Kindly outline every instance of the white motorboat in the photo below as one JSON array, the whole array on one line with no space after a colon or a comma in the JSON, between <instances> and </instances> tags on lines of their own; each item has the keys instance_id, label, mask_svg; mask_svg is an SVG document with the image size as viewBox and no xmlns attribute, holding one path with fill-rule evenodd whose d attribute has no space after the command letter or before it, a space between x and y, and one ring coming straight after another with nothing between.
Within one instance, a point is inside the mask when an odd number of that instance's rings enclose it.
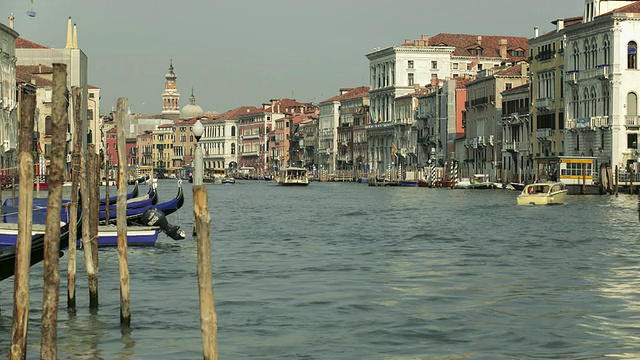
<instances>
[{"instance_id":1,"label":"white motorboat","mask_svg":"<svg viewBox=\"0 0 640 360\"><path fill-rule=\"evenodd\" d=\"M526 185L521 194L517 196L517 205L546 205L563 204L566 197L567 191L564 183L558 182L545 182L543 183L537 183Z\"/></svg>"}]
</instances>

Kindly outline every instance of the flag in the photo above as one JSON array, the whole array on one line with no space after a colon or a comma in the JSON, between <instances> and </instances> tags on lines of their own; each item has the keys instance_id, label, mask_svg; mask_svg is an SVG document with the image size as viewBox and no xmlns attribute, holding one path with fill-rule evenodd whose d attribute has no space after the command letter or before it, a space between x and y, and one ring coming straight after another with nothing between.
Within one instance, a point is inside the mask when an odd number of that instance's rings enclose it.
<instances>
[{"instance_id":1,"label":"flag","mask_svg":"<svg viewBox=\"0 0 640 360\"><path fill-rule=\"evenodd\" d=\"M394 160L396 152L397 152L397 148L396 148L395 144L392 143L392 149L391 156L391 160Z\"/></svg>"}]
</instances>

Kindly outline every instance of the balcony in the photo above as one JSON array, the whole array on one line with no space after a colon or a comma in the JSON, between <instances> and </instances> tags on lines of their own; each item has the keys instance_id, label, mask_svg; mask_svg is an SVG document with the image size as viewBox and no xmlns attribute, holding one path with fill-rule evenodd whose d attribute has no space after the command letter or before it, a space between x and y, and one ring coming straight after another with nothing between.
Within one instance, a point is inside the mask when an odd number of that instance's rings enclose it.
<instances>
[{"instance_id":1,"label":"balcony","mask_svg":"<svg viewBox=\"0 0 640 360\"><path fill-rule=\"evenodd\" d=\"M258 134L253 134L249 135L243 135L242 138L244 140L246 140L259 139L260 135Z\"/></svg>"},{"instance_id":2,"label":"balcony","mask_svg":"<svg viewBox=\"0 0 640 360\"><path fill-rule=\"evenodd\" d=\"M517 142L517 151L520 152L526 152L530 150L530 142L528 141L519 141L521 142Z\"/></svg>"},{"instance_id":3,"label":"balcony","mask_svg":"<svg viewBox=\"0 0 640 360\"><path fill-rule=\"evenodd\" d=\"M536 138L541 139L545 139L550 138L553 134L553 130L550 128L542 128L540 129L536 129Z\"/></svg>"},{"instance_id":4,"label":"balcony","mask_svg":"<svg viewBox=\"0 0 640 360\"><path fill-rule=\"evenodd\" d=\"M551 98L542 98L540 99L536 99L536 108L543 111L547 111L552 109L553 105L553 99Z\"/></svg>"},{"instance_id":5,"label":"balcony","mask_svg":"<svg viewBox=\"0 0 640 360\"><path fill-rule=\"evenodd\" d=\"M576 85L578 84L579 76L579 71L577 70L571 70L566 72L565 82L570 83L568 84Z\"/></svg>"},{"instance_id":6,"label":"balcony","mask_svg":"<svg viewBox=\"0 0 640 360\"><path fill-rule=\"evenodd\" d=\"M503 144L502 149L503 151L514 152L515 152L517 148L517 144L516 141L505 141Z\"/></svg>"},{"instance_id":7,"label":"balcony","mask_svg":"<svg viewBox=\"0 0 640 360\"><path fill-rule=\"evenodd\" d=\"M629 128L630 127L640 127L640 117L637 115L626 115L625 118L625 126Z\"/></svg>"},{"instance_id":8,"label":"balcony","mask_svg":"<svg viewBox=\"0 0 640 360\"><path fill-rule=\"evenodd\" d=\"M243 157L258 156L259 154L259 152L258 151L254 151L252 152L245 152L241 153L242 158Z\"/></svg>"}]
</instances>

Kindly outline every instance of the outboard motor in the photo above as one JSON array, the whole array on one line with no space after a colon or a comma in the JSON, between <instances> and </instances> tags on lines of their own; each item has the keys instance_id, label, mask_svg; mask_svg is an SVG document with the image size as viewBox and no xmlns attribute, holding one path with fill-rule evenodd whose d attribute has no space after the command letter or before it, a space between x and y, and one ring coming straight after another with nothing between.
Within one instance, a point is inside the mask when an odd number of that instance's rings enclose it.
<instances>
[{"instance_id":1,"label":"outboard motor","mask_svg":"<svg viewBox=\"0 0 640 360\"><path fill-rule=\"evenodd\" d=\"M180 230L179 226L169 224L167 219L162 211L155 208L150 207L142 214L141 221L144 225L149 226L159 226L165 234L175 240L180 240L185 239L186 236L184 230Z\"/></svg>"}]
</instances>

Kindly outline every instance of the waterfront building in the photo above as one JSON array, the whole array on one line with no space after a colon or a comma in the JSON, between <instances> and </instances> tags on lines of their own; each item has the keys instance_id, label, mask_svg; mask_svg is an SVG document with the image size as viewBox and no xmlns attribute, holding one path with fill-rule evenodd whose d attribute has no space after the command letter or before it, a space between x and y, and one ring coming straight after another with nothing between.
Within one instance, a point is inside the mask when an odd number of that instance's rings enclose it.
<instances>
[{"instance_id":1,"label":"waterfront building","mask_svg":"<svg viewBox=\"0 0 640 360\"><path fill-rule=\"evenodd\" d=\"M465 165L464 169L467 174L484 174L489 175L492 181L496 181L502 176L502 157L501 153L502 131L498 131L498 119L502 119L502 92L524 84L528 82L528 64L523 61L515 64L506 64L502 66L483 70L478 73L477 79L466 84L467 90L467 96L465 120L465 134L467 141L471 140L465 155Z\"/></svg>"},{"instance_id":2,"label":"waterfront building","mask_svg":"<svg viewBox=\"0 0 640 360\"><path fill-rule=\"evenodd\" d=\"M228 112L213 118L201 121L205 130L200 141L203 148L203 157L205 173L212 173L214 169L219 169L230 168L237 164L238 160L238 129L239 121L235 119L232 112Z\"/></svg>"},{"instance_id":3,"label":"waterfront building","mask_svg":"<svg viewBox=\"0 0 640 360\"><path fill-rule=\"evenodd\" d=\"M448 160L464 161L464 126L463 117L466 99L466 89L465 84L473 80L466 75L462 77L458 77L447 80L435 87L435 83L426 87L427 93L418 97L418 107L416 111L416 125L418 140L418 147L417 151L418 163L422 166L433 164L437 167L443 167Z\"/></svg>"},{"instance_id":4,"label":"waterfront building","mask_svg":"<svg viewBox=\"0 0 640 360\"><path fill-rule=\"evenodd\" d=\"M237 115L239 122L239 141L240 151L238 164L240 168L247 168L251 175L261 176L268 172L270 167L275 166L273 161L269 164L268 146L267 141L269 132L273 129L273 118L277 119L284 116L281 114L276 114L266 109L263 103L263 108L246 108L244 113L240 113Z\"/></svg>"},{"instance_id":5,"label":"waterfront building","mask_svg":"<svg viewBox=\"0 0 640 360\"><path fill-rule=\"evenodd\" d=\"M88 56L78 47L77 30L75 24L72 28L71 18L69 18L67 24L67 40L65 48L50 48L22 38L16 39L16 65L44 65L52 67L54 63L61 63L66 64L67 78L67 88L70 92L72 87L77 87L81 89L82 95L81 111L82 125L81 134L89 134L89 121L87 121L88 97L89 90L88 79ZM70 179L72 146L72 135L74 132L75 124L73 111L68 111L68 127L65 137L67 141L65 178ZM87 150L87 137L83 135L81 143L83 151ZM69 109L74 109L73 99L70 98ZM96 146L96 153L99 153L100 147ZM38 123L43 122L38 118Z\"/></svg>"},{"instance_id":6,"label":"waterfront building","mask_svg":"<svg viewBox=\"0 0 640 360\"><path fill-rule=\"evenodd\" d=\"M257 176L262 176L272 170L280 160L272 157L270 152L274 145L269 145L269 133L274 131L275 121L283 118L287 115L303 114L312 111L317 111L317 106L312 103L303 103L299 102L294 99L271 99L269 103L263 103L261 108L245 108L243 112L239 112L237 115L239 122L239 145L240 151L238 161L239 168L245 167L247 172Z\"/></svg>"},{"instance_id":7,"label":"waterfront building","mask_svg":"<svg viewBox=\"0 0 640 360\"><path fill-rule=\"evenodd\" d=\"M100 88L92 85L88 85L87 114L88 127L87 140L87 144L95 144L96 148L99 153L102 148L102 142L100 130L102 121L100 115Z\"/></svg>"},{"instance_id":8,"label":"waterfront building","mask_svg":"<svg viewBox=\"0 0 640 360\"><path fill-rule=\"evenodd\" d=\"M172 165L175 170L176 176L184 179L188 178L194 155L196 141L192 131L193 124L198 120L196 119L189 119L191 120L177 122L174 126L175 140L172 159Z\"/></svg>"},{"instance_id":9,"label":"waterfront building","mask_svg":"<svg viewBox=\"0 0 640 360\"><path fill-rule=\"evenodd\" d=\"M316 113L314 116L308 117L300 122L298 130L295 136L299 137L299 147L302 152L302 156L301 160L304 167L312 170L314 175L317 175L318 166L315 161L317 160L316 152L318 140L318 116Z\"/></svg>"},{"instance_id":10,"label":"waterfront building","mask_svg":"<svg viewBox=\"0 0 640 360\"><path fill-rule=\"evenodd\" d=\"M389 148L385 151L379 151L379 156L369 161L378 168L388 166L385 162L390 156L395 139L406 136L395 131L403 131L403 127L393 128L395 99L415 91L415 84L427 84L453 78L466 78L475 76L478 71L525 59L528 50L527 39L522 37L455 34L443 33L430 38L424 34L420 40L405 40L404 44L375 50L365 56L370 60L370 81L371 113L376 126L367 126L371 130L375 129L378 143ZM420 158L417 147L415 157ZM448 156L443 149L444 157Z\"/></svg>"},{"instance_id":11,"label":"waterfront building","mask_svg":"<svg viewBox=\"0 0 640 360\"><path fill-rule=\"evenodd\" d=\"M0 153L0 167L4 169L15 167L17 163L18 131L18 104L16 82L16 42L20 35L13 28L13 14L10 18L10 27L0 23L0 40L2 44L0 55L0 60L2 67L0 81L0 99L1 103L0 114L0 141L2 145Z\"/></svg>"},{"instance_id":12,"label":"waterfront building","mask_svg":"<svg viewBox=\"0 0 640 360\"><path fill-rule=\"evenodd\" d=\"M152 165L154 169L154 174L158 177L165 177L175 173L172 160L173 156L173 147L175 140L174 130L175 129L173 124L159 125L158 128L152 132L153 136L152 140L153 146Z\"/></svg>"},{"instance_id":13,"label":"waterfront building","mask_svg":"<svg viewBox=\"0 0 640 360\"><path fill-rule=\"evenodd\" d=\"M136 143L138 160L138 166L143 166L148 167L153 166L153 135L152 131L145 131L138 135Z\"/></svg>"},{"instance_id":14,"label":"waterfront building","mask_svg":"<svg viewBox=\"0 0 640 360\"><path fill-rule=\"evenodd\" d=\"M640 24L637 20L640 16L640 1L615 1L585 0L584 19L583 23L565 28L566 40L564 65L566 85L564 91L566 120L565 147L565 155L596 157L599 164L607 164L623 168L636 167L639 158L638 135L640 131L640 119L638 109L638 94L640 94L640 76L637 51L639 42Z\"/></svg>"},{"instance_id":15,"label":"waterfront building","mask_svg":"<svg viewBox=\"0 0 640 360\"><path fill-rule=\"evenodd\" d=\"M524 171L524 180L532 181L543 173L548 172L546 168L552 160L565 154L565 98L564 93L565 85L565 54L566 28L582 23L582 17L571 17L554 21L555 29L540 36L538 27L534 27L534 37L528 41L531 50L530 65L532 104L530 108L530 142L529 153L531 157L520 163ZM521 149L516 148L508 150L516 155ZM533 169L532 173L525 169Z\"/></svg>"},{"instance_id":16,"label":"waterfront building","mask_svg":"<svg viewBox=\"0 0 640 360\"><path fill-rule=\"evenodd\" d=\"M338 142L338 130L344 123L348 127L352 126L355 112L363 111L363 107L368 107L369 103L369 88L365 86L361 86L356 88L343 88L339 89L339 95L329 98L319 103L318 126L318 144L316 154L317 157L316 164L329 174L335 174L337 170L344 170L347 161L352 161L352 155L350 151L347 157L347 150L343 149L344 154L339 157ZM351 142L352 130L347 131L343 129L344 134L349 133L341 144L342 146L347 147L349 142ZM345 105L345 109L341 109L343 101Z\"/></svg>"},{"instance_id":17,"label":"waterfront building","mask_svg":"<svg viewBox=\"0 0 640 360\"><path fill-rule=\"evenodd\" d=\"M533 126L530 116L530 84L528 83L502 92L502 115L498 122L498 132L501 133L502 145L501 161L502 165L502 172L500 176L505 183L512 182L520 183L533 181L535 172L533 166L531 148L531 136L537 132L531 130Z\"/></svg>"}]
</instances>

